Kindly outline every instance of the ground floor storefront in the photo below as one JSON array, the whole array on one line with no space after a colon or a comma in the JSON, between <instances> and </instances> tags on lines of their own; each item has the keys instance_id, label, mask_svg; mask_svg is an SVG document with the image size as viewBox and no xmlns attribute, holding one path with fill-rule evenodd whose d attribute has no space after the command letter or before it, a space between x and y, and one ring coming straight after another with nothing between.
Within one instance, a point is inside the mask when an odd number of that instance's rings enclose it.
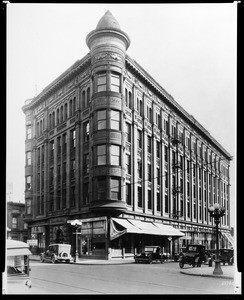
<instances>
[{"instance_id":1,"label":"ground floor storefront","mask_svg":"<svg viewBox=\"0 0 244 300\"><path fill-rule=\"evenodd\" d=\"M76 253L80 257L103 259L129 258L134 256L135 254L140 253L144 246L156 245L162 247L165 254L169 257L173 257L174 254L181 251L189 244L195 243L205 245L207 249L214 249L216 244L214 227L190 224L178 222L163 222L160 220L149 220L121 217L115 218L104 216L91 218L79 219L64 217L54 218L47 220L33 222L29 227L28 240L30 243L32 254L38 254L45 250L48 245L54 243L64 243L71 244L71 252L74 257ZM224 234L220 234L220 247L224 248L228 248L229 244ZM225 233L229 230L221 230Z\"/></svg>"}]
</instances>

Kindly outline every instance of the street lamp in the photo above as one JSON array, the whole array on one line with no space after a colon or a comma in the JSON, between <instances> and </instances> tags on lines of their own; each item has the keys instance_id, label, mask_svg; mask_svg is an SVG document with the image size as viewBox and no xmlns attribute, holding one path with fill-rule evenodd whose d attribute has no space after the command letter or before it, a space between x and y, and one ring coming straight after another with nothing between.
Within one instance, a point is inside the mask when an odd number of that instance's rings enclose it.
<instances>
[{"instance_id":1,"label":"street lamp","mask_svg":"<svg viewBox=\"0 0 244 300\"><path fill-rule=\"evenodd\" d=\"M82 223L81 221L76 219L77 220L74 220L68 221L68 223L75 227L76 230L74 234L76 235L76 245L75 258L76 263L78 260L78 255L79 257L78 250L78 233L79 235L78 230L80 225L81 227Z\"/></svg>"},{"instance_id":2,"label":"street lamp","mask_svg":"<svg viewBox=\"0 0 244 300\"><path fill-rule=\"evenodd\" d=\"M210 213L210 217L213 217L216 225L216 251L215 268L212 274L221 275L223 274L223 272L221 268L219 257L219 228L220 218L224 216L225 214L225 208L220 206L218 203L216 203L208 209L209 213Z\"/></svg>"}]
</instances>

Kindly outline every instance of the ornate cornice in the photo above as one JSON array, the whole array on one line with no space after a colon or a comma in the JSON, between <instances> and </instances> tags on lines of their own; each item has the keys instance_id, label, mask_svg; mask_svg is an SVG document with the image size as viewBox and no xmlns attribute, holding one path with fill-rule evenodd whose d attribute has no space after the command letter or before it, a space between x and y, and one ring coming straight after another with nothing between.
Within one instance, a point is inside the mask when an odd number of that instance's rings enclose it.
<instances>
[{"instance_id":1,"label":"ornate cornice","mask_svg":"<svg viewBox=\"0 0 244 300\"><path fill-rule=\"evenodd\" d=\"M76 76L77 76L79 72L83 69L85 69L90 65L91 61L90 54L88 53L85 57L80 60L76 61L73 65L64 72L57 78L46 87L40 94L33 98L29 100L28 101L22 108L24 112L29 109L31 109L37 105L44 100L61 87Z\"/></svg>"},{"instance_id":2,"label":"ornate cornice","mask_svg":"<svg viewBox=\"0 0 244 300\"><path fill-rule=\"evenodd\" d=\"M213 138L210 134L193 116L189 114L176 102L172 96L168 93L148 74L136 61L132 59L126 54L126 67L133 73L143 81L146 85L150 87L150 88L162 101L162 96L165 103L174 111L179 114L181 118L201 135L224 155L228 160L232 160L232 156Z\"/></svg>"}]
</instances>

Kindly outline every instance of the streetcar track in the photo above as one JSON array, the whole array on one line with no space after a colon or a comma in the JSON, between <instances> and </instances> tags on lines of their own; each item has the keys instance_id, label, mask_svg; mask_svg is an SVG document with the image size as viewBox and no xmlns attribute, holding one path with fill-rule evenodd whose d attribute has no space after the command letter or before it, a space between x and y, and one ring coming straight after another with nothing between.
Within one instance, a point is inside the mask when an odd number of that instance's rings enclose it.
<instances>
[{"instance_id":1,"label":"streetcar track","mask_svg":"<svg viewBox=\"0 0 244 300\"><path fill-rule=\"evenodd\" d=\"M141 281L133 279L130 277L128 280L128 282L136 283L141 284L145 284L149 286L169 287L173 288L180 289L184 288L186 290L193 291L202 292L203 290L197 288L185 287L187 286L182 287L175 285L161 283L157 283L148 281ZM91 279L98 280L105 282L109 282L111 283L112 281L116 283L117 282L120 280L120 277L117 278L113 276L112 278L107 278L109 279L99 277L99 279L97 276L89 274L82 272L77 272L69 270L66 270L67 273L76 274L80 276L84 276ZM104 293L94 290L68 285L66 283L66 286L74 287L80 289L88 290L92 292L98 292L102 294L106 294L108 293ZM60 270L52 267L51 270L59 272ZM43 279L36 278L36 279L51 282L53 281ZM214 293L211 291L206 291L204 288L204 293ZM54 281L52 282L59 284L64 285L62 284ZM175 276L175 274L170 274L170 275L174 276L173 275ZM36 277L31 277L34 278ZM168 274L169 275L169 271Z\"/></svg>"},{"instance_id":2,"label":"streetcar track","mask_svg":"<svg viewBox=\"0 0 244 300\"><path fill-rule=\"evenodd\" d=\"M77 286L75 286L71 285L58 282L52 280L51 282L51 280L43 279L31 276L33 277L30 278L37 280L46 282L53 283L60 285L69 287L78 289L83 290L89 291L92 292L96 292L102 294L106 294L106 293L91 289L81 287Z\"/></svg>"}]
</instances>

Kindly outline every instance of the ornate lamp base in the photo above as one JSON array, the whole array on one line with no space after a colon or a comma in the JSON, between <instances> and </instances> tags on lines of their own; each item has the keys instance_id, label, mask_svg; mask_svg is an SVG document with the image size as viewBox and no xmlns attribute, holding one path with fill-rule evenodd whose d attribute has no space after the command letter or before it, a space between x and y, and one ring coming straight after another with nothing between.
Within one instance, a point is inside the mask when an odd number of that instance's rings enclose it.
<instances>
[{"instance_id":1,"label":"ornate lamp base","mask_svg":"<svg viewBox=\"0 0 244 300\"><path fill-rule=\"evenodd\" d=\"M215 260L215 268L213 272L214 275L222 275L223 273L222 269L221 268L221 261L219 260Z\"/></svg>"}]
</instances>

